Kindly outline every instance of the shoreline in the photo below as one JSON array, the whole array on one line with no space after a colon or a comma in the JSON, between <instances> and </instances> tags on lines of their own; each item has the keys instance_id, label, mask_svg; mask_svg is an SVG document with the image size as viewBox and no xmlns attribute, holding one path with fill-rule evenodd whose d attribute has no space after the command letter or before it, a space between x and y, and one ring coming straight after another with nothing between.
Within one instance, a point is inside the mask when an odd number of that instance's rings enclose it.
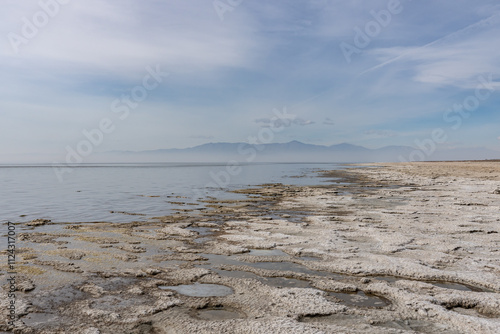
<instances>
[{"instance_id":1,"label":"shoreline","mask_svg":"<svg viewBox=\"0 0 500 334\"><path fill-rule=\"evenodd\" d=\"M313 187L273 184L235 191L248 197L242 200L211 200L206 211L195 215L184 214L161 217L152 222L81 224L71 223L56 231L44 233L24 233L20 239L19 313L29 326L17 323L18 333L44 333L62 333L69 328L75 333L108 333L125 329L131 333L191 333L240 332L317 333L411 333L416 330L425 333L494 333L500 326L500 291L499 234L500 164L496 161L446 162L375 164L322 173L328 184ZM158 288L194 284L222 285L233 290L226 296L199 297L187 296L172 289ZM4 323L0 330L8 330Z\"/></svg>"}]
</instances>

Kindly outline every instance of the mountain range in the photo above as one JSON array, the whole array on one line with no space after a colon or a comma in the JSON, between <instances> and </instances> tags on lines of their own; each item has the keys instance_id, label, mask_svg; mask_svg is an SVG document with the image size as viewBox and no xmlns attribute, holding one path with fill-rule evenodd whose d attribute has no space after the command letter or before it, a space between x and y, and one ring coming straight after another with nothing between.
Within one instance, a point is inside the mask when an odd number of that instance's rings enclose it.
<instances>
[{"instance_id":1,"label":"mountain range","mask_svg":"<svg viewBox=\"0 0 500 334\"><path fill-rule=\"evenodd\" d=\"M128 162L133 161L162 162L220 162L234 160L241 163L250 162L393 162L415 160L469 160L500 159L500 152L484 148L456 149L439 149L433 150L433 147L416 148L408 146L387 146L380 148L372 149L361 146L345 143L328 146L308 144L297 141L292 141L285 143L253 144L245 143L209 143L193 147L181 149L163 149L140 151L113 151L100 154L106 156L106 160Z\"/></svg>"}]
</instances>

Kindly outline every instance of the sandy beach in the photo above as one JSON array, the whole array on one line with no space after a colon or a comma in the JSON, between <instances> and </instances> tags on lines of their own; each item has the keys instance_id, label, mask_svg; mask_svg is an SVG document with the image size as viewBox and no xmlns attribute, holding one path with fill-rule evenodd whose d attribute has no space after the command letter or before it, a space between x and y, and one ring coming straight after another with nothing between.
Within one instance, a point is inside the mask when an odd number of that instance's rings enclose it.
<instances>
[{"instance_id":1,"label":"sandy beach","mask_svg":"<svg viewBox=\"0 0 500 334\"><path fill-rule=\"evenodd\" d=\"M17 246L16 313L19 318L14 327L7 325L7 285L1 292L3 319L0 331L24 333L307 333L499 333L500 327L500 161L431 162L353 166L341 170L320 172L319 186L312 187L266 184L256 188L237 190L247 198L240 200L210 199L202 213L187 205L175 214L143 222L116 224L105 222L83 223L54 223L43 220L22 223L32 230L19 233ZM2 276L7 277L8 268L2 264Z\"/></svg>"}]
</instances>

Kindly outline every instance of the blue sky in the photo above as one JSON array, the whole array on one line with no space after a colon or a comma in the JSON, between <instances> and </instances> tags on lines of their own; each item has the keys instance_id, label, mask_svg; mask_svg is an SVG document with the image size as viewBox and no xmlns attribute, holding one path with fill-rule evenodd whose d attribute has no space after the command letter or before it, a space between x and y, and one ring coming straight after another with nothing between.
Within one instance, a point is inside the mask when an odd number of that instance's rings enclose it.
<instances>
[{"instance_id":1,"label":"blue sky","mask_svg":"<svg viewBox=\"0 0 500 334\"><path fill-rule=\"evenodd\" d=\"M0 114L0 162L35 159L47 161L63 160L67 146L74 146L85 138L81 131L97 128L103 118L112 120L113 128L94 149L98 152L113 150L143 150L193 146L209 142L240 142L257 133L263 124L255 120L273 117L273 109L286 110L301 120L276 135L273 141L284 142L293 140L326 145L348 142L373 148L389 145L415 145L415 140L429 139L434 128L442 128L448 136L442 148L483 147L499 150L500 146L500 56L500 6L497 1L360 0L356 1L311 0L181 1L5 0L0 15ZM123 121L113 111L111 103L143 83L148 68L158 68L168 74ZM469 103L470 112L461 114L453 110L453 105ZM345 57L346 46L357 51ZM37 31L26 36L30 23ZM478 88L483 98L474 100ZM373 14L381 15L378 23Z\"/></svg>"}]
</instances>

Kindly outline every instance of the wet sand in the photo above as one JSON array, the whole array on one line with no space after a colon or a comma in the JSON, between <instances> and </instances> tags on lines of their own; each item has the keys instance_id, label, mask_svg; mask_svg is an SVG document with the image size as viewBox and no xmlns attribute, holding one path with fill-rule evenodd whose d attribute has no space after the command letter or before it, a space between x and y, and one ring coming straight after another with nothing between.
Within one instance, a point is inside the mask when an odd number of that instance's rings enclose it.
<instances>
[{"instance_id":1,"label":"wet sand","mask_svg":"<svg viewBox=\"0 0 500 334\"><path fill-rule=\"evenodd\" d=\"M113 224L104 222L55 224L49 221L25 222L18 244L18 289L16 333L384 333L499 333L500 326L500 162L444 162L371 165L321 173L321 187L302 187L273 184L237 191L248 196L243 200L209 200L205 210L181 203L177 214L143 222ZM6 315L7 290L1 290L1 310ZM11 331L5 320L0 326L0 331Z\"/></svg>"}]
</instances>

